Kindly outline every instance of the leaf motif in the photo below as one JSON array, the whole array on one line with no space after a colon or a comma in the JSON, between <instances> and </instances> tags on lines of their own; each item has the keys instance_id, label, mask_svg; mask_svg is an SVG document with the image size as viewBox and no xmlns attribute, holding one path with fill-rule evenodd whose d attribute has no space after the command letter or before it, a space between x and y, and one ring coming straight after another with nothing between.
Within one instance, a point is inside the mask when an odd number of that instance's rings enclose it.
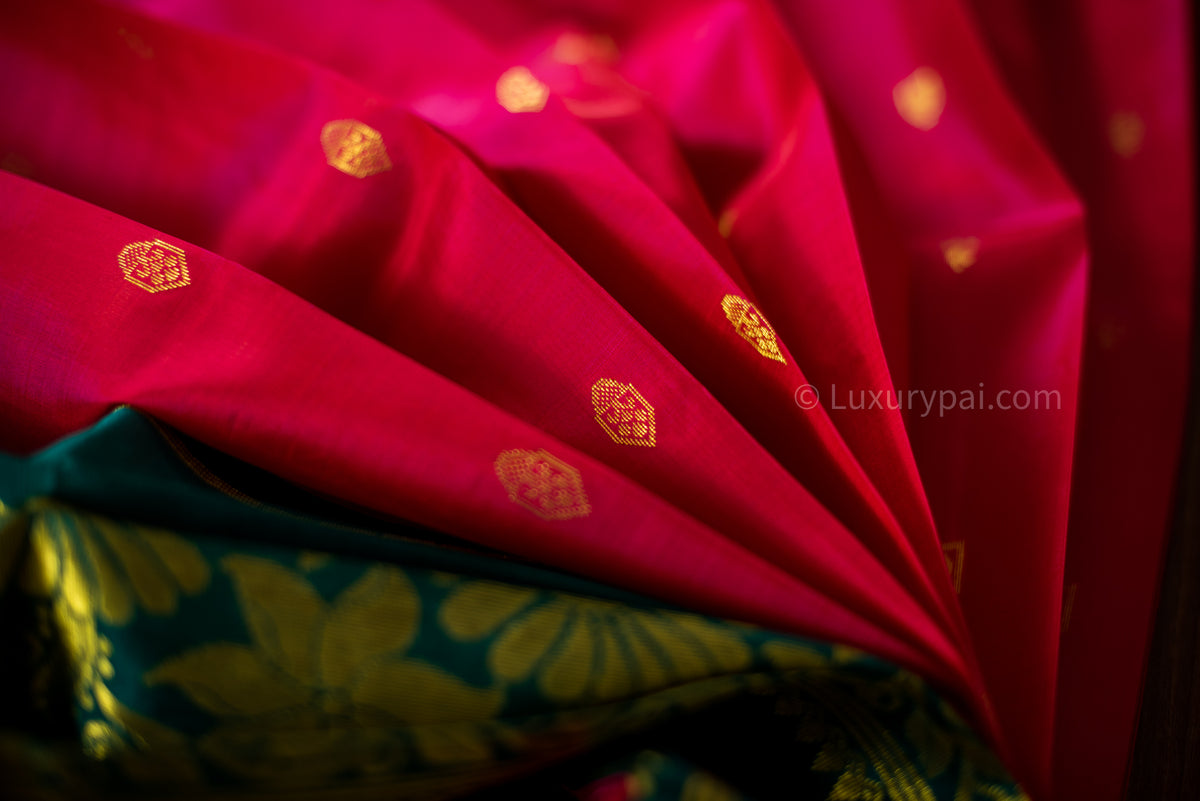
<instances>
[{"instance_id":1,"label":"leaf motif","mask_svg":"<svg viewBox=\"0 0 1200 801\"><path fill-rule=\"evenodd\" d=\"M853 647L839 644L834 644L832 648L831 661L837 665L854 664L869 659L865 653Z\"/></svg>"},{"instance_id":2,"label":"leaf motif","mask_svg":"<svg viewBox=\"0 0 1200 801\"><path fill-rule=\"evenodd\" d=\"M699 616L687 614L670 614L669 618L674 621L680 628L689 633L697 640L719 671L732 672L744 670L749 666L751 659L751 651L744 641L731 626L711 622Z\"/></svg>"},{"instance_id":3,"label":"leaf motif","mask_svg":"<svg viewBox=\"0 0 1200 801\"><path fill-rule=\"evenodd\" d=\"M207 562L197 547L180 536L165 531L149 529L141 529L145 543L167 568L177 586L189 595L198 594L206 588L210 581L210 570Z\"/></svg>"},{"instance_id":4,"label":"leaf motif","mask_svg":"<svg viewBox=\"0 0 1200 801\"><path fill-rule=\"evenodd\" d=\"M388 713L398 720L415 725L464 721L479 721L491 719L497 714L504 700L504 692L494 688L479 689L436 667L416 660L377 662L366 670L350 694L355 705L376 707Z\"/></svg>"},{"instance_id":5,"label":"leaf motif","mask_svg":"<svg viewBox=\"0 0 1200 801\"><path fill-rule=\"evenodd\" d=\"M46 514L39 514L33 517L30 527L30 545L21 576L21 586L25 593L39 597L50 597L59 584L61 568L59 549L50 530ZM19 539L14 538L14 542L19 543Z\"/></svg>"},{"instance_id":6,"label":"leaf motif","mask_svg":"<svg viewBox=\"0 0 1200 801\"><path fill-rule=\"evenodd\" d=\"M452 593L439 610L439 622L450 636L461 641L474 641L490 634L518 613L535 598L537 593L533 590L480 580L465 583Z\"/></svg>"},{"instance_id":7,"label":"leaf motif","mask_svg":"<svg viewBox=\"0 0 1200 801\"><path fill-rule=\"evenodd\" d=\"M618 642L612 626L600 626L601 655L598 660L596 690L600 699L607 701L626 697L632 692L634 683L630 663Z\"/></svg>"},{"instance_id":8,"label":"leaf motif","mask_svg":"<svg viewBox=\"0 0 1200 801\"><path fill-rule=\"evenodd\" d=\"M883 801L886 797L882 783L867 777L863 763L855 761L851 763L839 777L828 797L828 801Z\"/></svg>"},{"instance_id":9,"label":"leaf motif","mask_svg":"<svg viewBox=\"0 0 1200 801\"><path fill-rule=\"evenodd\" d=\"M636 688L640 691L654 690L666 685L669 680L669 671L663 663L658 651L650 647L646 641L649 637L627 625L619 629L624 634L623 641L631 653L631 662L635 665L638 678Z\"/></svg>"},{"instance_id":10,"label":"leaf motif","mask_svg":"<svg viewBox=\"0 0 1200 801\"><path fill-rule=\"evenodd\" d=\"M147 686L164 683L177 685L191 701L206 711L223 717L259 715L306 704L312 694L294 680L263 660L257 652L244 646L230 643L209 643L168 660L144 675Z\"/></svg>"},{"instance_id":11,"label":"leaf motif","mask_svg":"<svg viewBox=\"0 0 1200 801\"><path fill-rule=\"evenodd\" d=\"M548 699L561 702L582 698L589 689L595 661L593 624L587 615L576 613L569 628L566 638L539 674L538 687Z\"/></svg>"},{"instance_id":12,"label":"leaf motif","mask_svg":"<svg viewBox=\"0 0 1200 801\"><path fill-rule=\"evenodd\" d=\"M762 654L776 667L786 669L813 668L824 667L828 661L824 655L816 649L802 644L779 640L774 640L762 645Z\"/></svg>"},{"instance_id":13,"label":"leaf motif","mask_svg":"<svg viewBox=\"0 0 1200 801\"><path fill-rule=\"evenodd\" d=\"M78 541L69 533L67 520L57 515L61 526L60 536L64 554L82 577L91 574L93 580L87 581L89 594L95 600L99 617L109 623L119 625L125 624L131 619L133 611L133 596L128 584L113 563L111 555L96 538L86 522L78 518L71 519L78 534ZM81 559L81 555L90 567L90 572Z\"/></svg>"},{"instance_id":14,"label":"leaf motif","mask_svg":"<svg viewBox=\"0 0 1200 801\"><path fill-rule=\"evenodd\" d=\"M302 683L313 684L316 663L314 645L325 610L325 604L309 583L297 574L273 561L257 557L236 554L223 558L222 565L233 581L246 624L257 648L261 650L270 661Z\"/></svg>"},{"instance_id":15,"label":"leaf motif","mask_svg":"<svg viewBox=\"0 0 1200 801\"><path fill-rule=\"evenodd\" d=\"M657 645L659 650L665 654L673 669L670 673L671 680L675 681L691 679L710 674L711 670L703 652L696 643L675 625L675 619L661 616L657 613L644 612L637 614L636 621Z\"/></svg>"},{"instance_id":16,"label":"leaf motif","mask_svg":"<svg viewBox=\"0 0 1200 801\"><path fill-rule=\"evenodd\" d=\"M415 635L420 611L419 598L412 584L402 572L396 568L378 565L366 571L361 578L338 597L326 619L322 634L320 653L322 683L327 686L344 687L349 685L354 674L373 659L409 647Z\"/></svg>"},{"instance_id":17,"label":"leaf motif","mask_svg":"<svg viewBox=\"0 0 1200 801\"><path fill-rule=\"evenodd\" d=\"M80 619L91 619L95 613L96 590L83 567L81 551L60 516L55 514L47 516L58 548L61 567L58 596L73 615Z\"/></svg>"},{"instance_id":18,"label":"leaf motif","mask_svg":"<svg viewBox=\"0 0 1200 801\"><path fill-rule=\"evenodd\" d=\"M537 662L544 656L558 637L568 617L567 605L561 598L534 609L506 627L492 644L488 654L488 664L493 673L507 681L520 681L528 676Z\"/></svg>"},{"instance_id":19,"label":"leaf motif","mask_svg":"<svg viewBox=\"0 0 1200 801\"><path fill-rule=\"evenodd\" d=\"M92 518L84 529L85 542L99 546L101 542L116 556L123 571L113 571L115 581L122 581L118 573L123 572L127 582L121 582L131 589L141 607L154 614L164 615L173 613L176 607L177 594L169 575L145 547L143 538L138 531L101 518ZM106 581L105 595L109 594Z\"/></svg>"}]
</instances>

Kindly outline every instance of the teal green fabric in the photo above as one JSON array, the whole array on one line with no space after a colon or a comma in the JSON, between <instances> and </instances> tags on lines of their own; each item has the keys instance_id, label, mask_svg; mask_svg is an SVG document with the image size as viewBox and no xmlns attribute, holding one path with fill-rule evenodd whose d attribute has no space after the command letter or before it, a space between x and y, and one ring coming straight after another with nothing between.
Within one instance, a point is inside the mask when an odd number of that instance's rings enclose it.
<instances>
[{"instance_id":1,"label":"teal green fabric","mask_svg":"<svg viewBox=\"0 0 1200 801\"><path fill-rule=\"evenodd\" d=\"M360 516L227 462L209 453L201 463L193 447L125 408L93 429L30 458L0 459L1 652L0 763L8 792L32 797L442 798L474 793L486 797L622 799L1003 799L1023 797L993 755L920 678L851 649L689 613L574 577L473 550L435 532L400 522L370 530ZM274 502L267 505L243 489L263 490Z\"/></svg>"}]
</instances>

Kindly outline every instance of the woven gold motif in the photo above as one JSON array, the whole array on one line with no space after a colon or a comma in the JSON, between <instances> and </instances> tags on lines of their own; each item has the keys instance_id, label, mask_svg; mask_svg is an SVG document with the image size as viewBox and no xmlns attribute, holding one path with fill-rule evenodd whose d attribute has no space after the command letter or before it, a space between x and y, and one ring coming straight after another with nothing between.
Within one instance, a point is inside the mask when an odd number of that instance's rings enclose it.
<instances>
[{"instance_id":1,"label":"woven gold motif","mask_svg":"<svg viewBox=\"0 0 1200 801\"><path fill-rule=\"evenodd\" d=\"M590 508L579 471L542 449L535 451L513 449L502 452L497 458L494 465L497 476L513 502L546 519L561 520L587 516Z\"/></svg>"},{"instance_id":2,"label":"woven gold motif","mask_svg":"<svg viewBox=\"0 0 1200 801\"><path fill-rule=\"evenodd\" d=\"M893 100L898 113L908 123L919 130L928 131L937 126L946 104L946 91L944 83L938 72L928 67L921 67L896 84L893 90Z\"/></svg>"},{"instance_id":3,"label":"woven gold motif","mask_svg":"<svg viewBox=\"0 0 1200 801\"><path fill-rule=\"evenodd\" d=\"M127 244L118 255L118 263L127 281L149 292L154 293L187 286L190 282L184 251L159 239L149 241L140 241Z\"/></svg>"},{"instance_id":4,"label":"woven gold motif","mask_svg":"<svg viewBox=\"0 0 1200 801\"><path fill-rule=\"evenodd\" d=\"M368 177L391 169L392 164L389 158L380 132L361 122L354 120L335 120L326 124L321 131L321 143L328 163L340 171L357 178Z\"/></svg>"},{"instance_id":5,"label":"woven gold motif","mask_svg":"<svg viewBox=\"0 0 1200 801\"><path fill-rule=\"evenodd\" d=\"M505 71L497 81L496 90L497 102L510 113L533 113L541 111L545 106L549 96L549 89L547 85L536 78L527 67L518 66Z\"/></svg>"},{"instance_id":6,"label":"woven gold motif","mask_svg":"<svg viewBox=\"0 0 1200 801\"><path fill-rule=\"evenodd\" d=\"M632 384L626 384L610 379L601 379L592 386L591 395L597 423L616 443L635 446L653 447L655 443L655 416L654 409Z\"/></svg>"},{"instance_id":7,"label":"woven gold motif","mask_svg":"<svg viewBox=\"0 0 1200 801\"><path fill-rule=\"evenodd\" d=\"M941 248L946 264L956 273L961 273L976 263L981 241L976 237L963 237L945 240L941 244Z\"/></svg>"},{"instance_id":8,"label":"woven gold motif","mask_svg":"<svg viewBox=\"0 0 1200 801\"><path fill-rule=\"evenodd\" d=\"M726 295L722 301L722 308L737 333L752 345L764 357L786 364L775 331L759 310L748 301L734 295Z\"/></svg>"}]
</instances>

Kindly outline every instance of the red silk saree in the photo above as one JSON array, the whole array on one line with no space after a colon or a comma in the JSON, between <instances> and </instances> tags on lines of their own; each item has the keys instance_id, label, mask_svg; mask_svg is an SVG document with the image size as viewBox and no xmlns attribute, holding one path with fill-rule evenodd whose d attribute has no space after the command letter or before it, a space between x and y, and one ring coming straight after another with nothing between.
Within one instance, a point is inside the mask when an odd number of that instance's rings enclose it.
<instances>
[{"instance_id":1,"label":"red silk saree","mask_svg":"<svg viewBox=\"0 0 1200 801\"><path fill-rule=\"evenodd\" d=\"M954 705L1034 798L1118 798L1129 749L1182 424L1192 259L1191 110L1183 4L1162 0L1136 12L1105 3L1043 8L952 2L668 2L645 8L617 2L264 3L15 2L3 11L0 206L0 401L3 450L25 455L90 426L124 404L199 442L326 499L697 612L862 650L921 676Z\"/></svg>"}]
</instances>

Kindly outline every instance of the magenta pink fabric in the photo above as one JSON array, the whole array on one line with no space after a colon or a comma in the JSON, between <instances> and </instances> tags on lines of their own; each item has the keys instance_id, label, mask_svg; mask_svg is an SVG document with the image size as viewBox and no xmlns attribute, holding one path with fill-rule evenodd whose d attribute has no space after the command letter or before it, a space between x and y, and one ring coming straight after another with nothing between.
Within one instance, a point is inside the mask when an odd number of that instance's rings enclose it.
<instances>
[{"instance_id":1,"label":"magenta pink fabric","mask_svg":"<svg viewBox=\"0 0 1200 801\"><path fill-rule=\"evenodd\" d=\"M1136 4L1068 2L1049 9L1033 3L990 4L974 3L981 29L1015 96L1086 205L1091 253L1080 406L1065 575L1066 601L1060 666L1054 770L1056 792L1062 798L1114 798L1123 779L1136 721L1138 699L1173 491L1187 382L1187 333L1190 322L1195 242L1193 60L1188 6L1177 1ZM1096 725L1096 699L1103 699L1105 725Z\"/></svg>"},{"instance_id":2,"label":"magenta pink fabric","mask_svg":"<svg viewBox=\"0 0 1200 801\"><path fill-rule=\"evenodd\" d=\"M226 451L334 497L706 611L851 643L924 672L959 701L1035 798L1117 799L1134 723L1183 416L1193 257L1190 54L1179 0L1135 6L890 0L668 0L657 4L593 0L417 0L398 4L207 0L11 3L0 14L1 138L3 175L0 354L1 447L29 450L90 423L114 404L130 403ZM149 271L151 249L186 254L189 284L148 293L122 271ZM538 451L559 495L504 483ZM613 421L635 406L639 423L616 432Z\"/></svg>"}]
</instances>

